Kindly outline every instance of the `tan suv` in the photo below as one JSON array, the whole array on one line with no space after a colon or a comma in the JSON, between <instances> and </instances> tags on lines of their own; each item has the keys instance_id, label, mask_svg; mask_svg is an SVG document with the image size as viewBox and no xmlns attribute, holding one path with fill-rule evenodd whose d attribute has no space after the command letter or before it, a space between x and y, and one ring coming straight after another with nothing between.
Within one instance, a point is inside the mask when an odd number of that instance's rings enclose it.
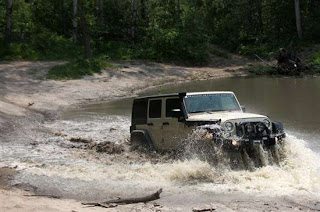
<instances>
[{"instance_id":1,"label":"tan suv","mask_svg":"<svg viewBox=\"0 0 320 212\"><path fill-rule=\"evenodd\" d=\"M224 149L231 151L237 151L245 149L249 153L255 145L261 145L264 149L268 149L278 143L282 143L285 137L283 127L280 122L271 122L267 116L249 113L246 113L239 103L233 92L199 92L197 93L179 93L141 97L134 99L132 111L132 124L130 128L131 136L131 143L135 146L141 146L160 151L174 150L180 148L183 143L182 141L196 128L202 128L213 134L212 138L218 143L222 144Z\"/></svg>"}]
</instances>

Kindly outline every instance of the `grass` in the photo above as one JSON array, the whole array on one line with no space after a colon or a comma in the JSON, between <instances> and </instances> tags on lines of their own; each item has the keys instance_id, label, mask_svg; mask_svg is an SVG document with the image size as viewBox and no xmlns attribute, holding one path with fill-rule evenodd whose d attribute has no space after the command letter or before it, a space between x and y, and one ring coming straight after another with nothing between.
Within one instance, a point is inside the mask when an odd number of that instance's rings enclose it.
<instances>
[{"instance_id":1,"label":"grass","mask_svg":"<svg viewBox=\"0 0 320 212\"><path fill-rule=\"evenodd\" d=\"M96 57L98 58L93 58L89 60L81 59L74 60L64 65L55 66L48 72L47 77L49 79L61 80L64 79L78 79L86 75L92 75L95 73L101 73L101 71L105 68L113 68L112 64L108 63L106 59L102 57Z\"/></svg>"},{"instance_id":2,"label":"grass","mask_svg":"<svg viewBox=\"0 0 320 212\"><path fill-rule=\"evenodd\" d=\"M269 75L276 74L276 70L273 68L268 66L258 65L260 66L255 66L249 67L248 71L251 73L258 75Z\"/></svg>"}]
</instances>

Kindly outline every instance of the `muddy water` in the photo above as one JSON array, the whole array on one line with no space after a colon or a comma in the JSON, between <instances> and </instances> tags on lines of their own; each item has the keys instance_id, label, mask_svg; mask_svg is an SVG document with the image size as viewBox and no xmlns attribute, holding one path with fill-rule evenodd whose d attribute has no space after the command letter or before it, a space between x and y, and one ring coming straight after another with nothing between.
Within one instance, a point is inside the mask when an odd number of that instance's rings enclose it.
<instances>
[{"instance_id":1,"label":"muddy water","mask_svg":"<svg viewBox=\"0 0 320 212\"><path fill-rule=\"evenodd\" d=\"M271 199L281 197L289 197L295 200L303 198L310 199L320 198L320 160L319 156L320 126L319 114L320 102L320 78L301 79L285 78L237 78L233 79L224 79L196 82L161 87L145 92L141 95L164 93L194 91L227 90L234 91L242 105L246 106L247 111L269 115L271 119L283 121L288 133L287 144L285 148L286 159L278 166L268 166L251 171L242 170L238 171L232 170L227 166L223 167L215 167L194 157L187 160L173 160L157 155L146 156L128 152L118 155L107 155L79 149L65 148L65 144L70 144L69 139L76 136L90 138L98 142L108 141L123 143L129 138L130 117L132 100L128 99L105 103L88 104L65 112L63 120L46 123L44 127L55 132L60 132L63 136L50 136L36 147L22 148L20 155L12 154L18 150L2 149L1 165L16 166L22 171L15 181L28 183L37 188L37 192L47 194L53 194L66 197L89 200L128 195L140 195L146 192L152 192L161 187L165 190L161 203L182 207L188 201L190 206L200 202L207 202L212 196L229 201L243 199L250 202L251 196L267 196Z\"/></svg>"},{"instance_id":2,"label":"muddy water","mask_svg":"<svg viewBox=\"0 0 320 212\"><path fill-rule=\"evenodd\" d=\"M148 95L182 92L217 91L233 91L236 95L241 105L245 106L247 112L262 114L269 116L272 120L281 121L289 133L301 139L306 140L308 145L317 152L320 152L320 78L272 78L260 77L258 78L228 78L194 82L164 86L149 90L140 94L141 96ZM130 116L132 99L124 99L124 100L102 103L88 104L77 109L65 112L65 118L70 119L77 118L80 116L86 116L90 119L94 115L115 115Z\"/></svg>"},{"instance_id":3,"label":"muddy water","mask_svg":"<svg viewBox=\"0 0 320 212\"><path fill-rule=\"evenodd\" d=\"M137 180L141 177L148 180L151 184L155 181L172 184L198 181L203 183L198 185L196 189L205 190L220 191L233 190L251 193L253 192L284 195L308 192L317 193L320 189L320 161L319 157L320 147L320 78L229 78L225 79L212 80L165 86L149 90L140 95L148 95L177 92L187 92L221 90L229 90L234 91L242 105L246 107L247 112L258 113L268 115L273 120L282 121L288 133L286 152L288 156L280 167L272 167L268 166L252 172L242 171L230 171L227 166L225 170L217 170L205 162L197 160L185 161L177 161L154 165L147 163L134 166L121 166L113 167L119 175L113 175L114 179ZM100 129L99 125L106 127L111 124L121 133L112 137L110 132L106 134L109 140L117 141L120 135L129 138L128 130L130 123L130 118L132 99L125 99L111 102L88 104L64 113L65 123L76 121L87 123L91 126L95 126ZM111 121L102 122L102 120L113 117ZM95 127L93 129L95 136L99 137ZM208 181L213 184L201 184Z\"/></svg>"},{"instance_id":4,"label":"muddy water","mask_svg":"<svg viewBox=\"0 0 320 212\"><path fill-rule=\"evenodd\" d=\"M262 114L267 115L273 120L278 120L284 123L285 128L292 134L307 141L311 148L320 153L320 78L264 78L230 78L197 82L187 83L163 87L151 90L144 93L145 94L176 92L213 91L211 90L229 90L234 92L238 98L240 104L246 107L247 112Z\"/></svg>"}]
</instances>

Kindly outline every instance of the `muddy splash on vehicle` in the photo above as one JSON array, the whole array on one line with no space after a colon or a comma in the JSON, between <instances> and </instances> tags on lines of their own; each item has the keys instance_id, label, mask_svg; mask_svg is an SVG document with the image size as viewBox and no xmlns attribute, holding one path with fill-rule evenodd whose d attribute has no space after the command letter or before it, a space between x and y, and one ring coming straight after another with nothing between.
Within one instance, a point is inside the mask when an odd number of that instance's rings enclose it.
<instances>
[{"instance_id":1,"label":"muddy splash on vehicle","mask_svg":"<svg viewBox=\"0 0 320 212\"><path fill-rule=\"evenodd\" d=\"M188 136L187 138L182 141L182 146L178 153L181 158L196 158L209 163L214 167L219 167L237 170L236 169L242 170L243 169L253 170L258 167L270 165L279 165L281 161L285 159L284 144L276 144L269 148L264 148L263 145L255 145L250 158L245 148L240 148L238 141L239 141L243 138L235 135L231 137L220 125L216 124L197 126ZM236 151L232 151L222 148L226 139L232 140L231 145L239 149Z\"/></svg>"}]
</instances>

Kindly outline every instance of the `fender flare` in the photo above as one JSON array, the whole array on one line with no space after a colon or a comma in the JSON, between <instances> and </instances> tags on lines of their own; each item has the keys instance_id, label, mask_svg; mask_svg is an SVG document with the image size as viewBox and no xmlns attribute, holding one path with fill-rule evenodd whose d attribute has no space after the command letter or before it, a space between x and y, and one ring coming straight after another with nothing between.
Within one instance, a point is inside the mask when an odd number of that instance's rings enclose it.
<instances>
[{"instance_id":1,"label":"fender flare","mask_svg":"<svg viewBox=\"0 0 320 212\"><path fill-rule=\"evenodd\" d=\"M144 141L149 149L150 148L152 151L154 148L154 146L151 138L149 134L146 130L133 130L130 135L130 143L133 136L142 136L144 139L143 143Z\"/></svg>"},{"instance_id":2,"label":"fender flare","mask_svg":"<svg viewBox=\"0 0 320 212\"><path fill-rule=\"evenodd\" d=\"M285 134L284 132L284 128L282 123L280 122L275 121L273 122L272 123L272 130L274 134Z\"/></svg>"}]
</instances>

